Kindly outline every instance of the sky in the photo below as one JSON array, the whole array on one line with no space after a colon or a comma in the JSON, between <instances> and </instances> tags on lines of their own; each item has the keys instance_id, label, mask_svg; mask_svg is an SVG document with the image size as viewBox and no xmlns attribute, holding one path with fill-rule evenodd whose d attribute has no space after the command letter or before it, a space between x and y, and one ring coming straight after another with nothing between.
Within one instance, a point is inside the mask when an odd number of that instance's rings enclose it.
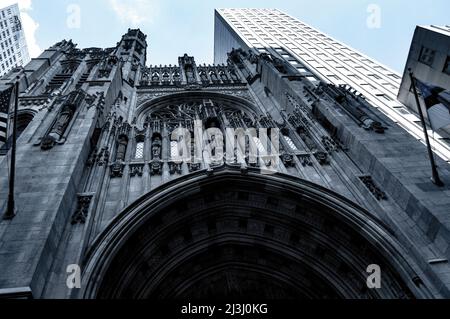
<instances>
[{"instance_id":1,"label":"sky","mask_svg":"<svg viewBox=\"0 0 450 319\"><path fill-rule=\"evenodd\" d=\"M197 64L213 63L214 29L214 8L277 8L378 61L399 73L403 72L414 30L416 25L450 25L449 9L450 5L448 0L282 0L275 1L261 0L93 0L0 0L0 6L18 2L22 13L22 18L31 57L37 57L40 52L63 39L72 39L80 48L89 47L111 47L116 45L128 28L139 28L148 35L148 57L147 64L176 64L179 57L186 53L195 57ZM374 4L380 19L376 27L369 27L368 20L373 14Z\"/></svg>"}]
</instances>

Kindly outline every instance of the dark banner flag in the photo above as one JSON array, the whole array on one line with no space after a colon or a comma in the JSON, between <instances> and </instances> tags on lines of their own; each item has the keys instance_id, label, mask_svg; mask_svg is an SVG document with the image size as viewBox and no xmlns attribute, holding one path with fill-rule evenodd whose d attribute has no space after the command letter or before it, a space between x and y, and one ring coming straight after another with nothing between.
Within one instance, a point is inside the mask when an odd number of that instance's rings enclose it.
<instances>
[{"instance_id":1,"label":"dark banner flag","mask_svg":"<svg viewBox=\"0 0 450 319\"><path fill-rule=\"evenodd\" d=\"M445 127L450 124L450 93L443 88L435 86L422 82L416 78L417 86L421 93L424 100L427 111L429 121L433 130L437 130Z\"/></svg>"},{"instance_id":2,"label":"dark banner flag","mask_svg":"<svg viewBox=\"0 0 450 319\"><path fill-rule=\"evenodd\" d=\"M13 100L12 98L14 86L11 86L11 87L5 90L0 93L0 147L1 147L7 142L8 138L8 120L11 107Z\"/></svg>"}]
</instances>

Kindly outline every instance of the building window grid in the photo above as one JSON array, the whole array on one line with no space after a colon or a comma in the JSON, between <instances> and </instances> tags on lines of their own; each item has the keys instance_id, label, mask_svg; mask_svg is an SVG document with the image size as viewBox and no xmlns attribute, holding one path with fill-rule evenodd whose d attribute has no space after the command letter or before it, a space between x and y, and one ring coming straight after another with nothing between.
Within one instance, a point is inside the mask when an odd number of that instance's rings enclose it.
<instances>
[{"instance_id":1,"label":"building window grid","mask_svg":"<svg viewBox=\"0 0 450 319\"><path fill-rule=\"evenodd\" d=\"M365 61L358 61L360 62L368 64L373 68L373 65L377 66L380 70L387 72L387 70L377 65L372 61L368 59L364 59L362 55L348 48L343 46L339 43L329 38L325 34L320 33L316 30L314 30L310 27L305 26L304 29L306 30L310 30L310 34L311 33L315 35L307 34L307 36L313 39L315 37L319 37L330 42L329 45L336 46L340 46L339 49L345 48L348 53L354 56L361 57ZM284 27L280 27L278 23L275 23L274 26L275 29L269 28L260 28L270 34L277 37L286 32L279 30L281 29L285 29ZM327 50L339 55L344 56L341 52L335 52L333 47L328 47ZM287 37L286 41L292 40L290 38L289 30L285 36ZM381 73L388 81L393 81L385 74ZM298 42L296 37L296 39L292 39L293 43L297 43L297 48L299 48ZM288 47L291 49L295 49L295 45L292 44ZM285 45L286 45L285 41L280 41ZM309 61L316 61L310 58ZM287 25L288 25L286 21L282 21ZM274 30L274 34L269 31ZM366 74L362 74L362 76L366 77ZM305 34L307 32L302 30ZM294 53L298 54L297 52ZM301 25L303 24L298 24ZM277 27L278 24L278 29ZM346 64L348 63L343 63Z\"/></svg>"}]
</instances>

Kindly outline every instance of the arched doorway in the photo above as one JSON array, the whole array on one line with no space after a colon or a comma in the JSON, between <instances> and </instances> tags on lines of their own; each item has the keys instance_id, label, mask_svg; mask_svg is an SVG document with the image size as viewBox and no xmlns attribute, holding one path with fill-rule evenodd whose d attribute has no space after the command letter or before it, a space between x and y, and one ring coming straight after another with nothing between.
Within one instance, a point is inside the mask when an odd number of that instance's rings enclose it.
<instances>
[{"instance_id":1,"label":"arched doorway","mask_svg":"<svg viewBox=\"0 0 450 319\"><path fill-rule=\"evenodd\" d=\"M87 256L83 278L85 288L82 297L87 298L165 299L246 298L287 299L310 298L418 298L430 296L427 287L419 281L412 265L405 260L403 250L387 229L367 212L339 195L314 184L281 174L265 176L252 169L242 173L237 167L222 166L210 174L200 171L171 182L144 196L123 211L97 240ZM380 265L382 272L382 289L368 289L366 282L368 275L366 268L372 264Z\"/></svg>"}]
</instances>

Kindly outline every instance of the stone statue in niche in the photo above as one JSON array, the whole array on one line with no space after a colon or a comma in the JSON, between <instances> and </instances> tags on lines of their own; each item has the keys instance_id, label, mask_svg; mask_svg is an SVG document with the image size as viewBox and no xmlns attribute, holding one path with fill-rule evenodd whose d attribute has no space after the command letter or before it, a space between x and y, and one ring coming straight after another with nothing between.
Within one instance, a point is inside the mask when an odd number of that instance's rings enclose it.
<instances>
[{"instance_id":1,"label":"stone statue in niche","mask_svg":"<svg viewBox=\"0 0 450 319\"><path fill-rule=\"evenodd\" d=\"M108 78L110 75L113 68L118 62L118 61L117 57L112 55L106 58L101 62L99 66L98 77L101 78Z\"/></svg>"},{"instance_id":2,"label":"stone statue in niche","mask_svg":"<svg viewBox=\"0 0 450 319\"><path fill-rule=\"evenodd\" d=\"M235 82L239 82L239 79L235 71L231 68L229 68L229 73L231 77L231 79Z\"/></svg>"},{"instance_id":3,"label":"stone statue in niche","mask_svg":"<svg viewBox=\"0 0 450 319\"><path fill-rule=\"evenodd\" d=\"M126 136L122 135L120 136L119 136L116 153L116 161L111 166L111 171L110 176L113 177L123 177L124 163L128 142L128 138Z\"/></svg>"},{"instance_id":4,"label":"stone statue in niche","mask_svg":"<svg viewBox=\"0 0 450 319\"><path fill-rule=\"evenodd\" d=\"M128 143L128 138L125 136L120 136L118 142L118 144L116 154L116 160L117 162L121 162L125 160L126 151Z\"/></svg>"},{"instance_id":5,"label":"stone statue in niche","mask_svg":"<svg viewBox=\"0 0 450 319\"><path fill-rule=\"evenodd\" d=\"M190 84L196 84L197 82L194 69L195 64L194 57L189 57L186 53L184 56L179 58L179 63L184 70L185 72L187 82L188 86Z\"/></svg>"},{"instance_id":6,"label":"stone statue in niche","mask_svg":"<svg viewBox=\"0 0 450 319\"><path fill-rule=\"evenodd\" d=\"M128 136L131 129L131 126L126 122L119 127L118 132L117 147L115 157L115 162L111 166L111 170L110 177L123 177L123 172L125 165L124 163L127 149L129 140ZM119 124L123 119L119 118L120 120Z\"/></svg>"},{"instance_id":7,"label":"stone statue in niche","mask_svg":"<svg viewBox=\"0 0 450 319\"><path fill-rule=\"evenodd\" d=\"M151 150L152 154L152 160L150 164L150 171L151 175L161 175L163 166L161 159L162 159L162 141L161 136L157 135L153 137L152 142Z\"/></svg>"},{"instance_id":8,"label":"stone statue in niche","mask_svg":"<svg viewBox=\"0 0 450 319\"><path fill-rule=\"evenodd\" d=\"M84 98L84 94L78 91L75 91L69 95L58 114L54 123L49 132L43 139L41 142L41 150L48 150L53 148L56 143L64 142L63 136L67 129L75 113L78 106Z\"/></svg>"},{"instance_id":9,"label":"stone statue in niche","mask_svg":"<svg viewBox=\"0 0 450 319\"><path fill-rule=\"evenodd\" d=\"M56 123L55 124L53 129L49 135L54 137L57 138L61 137L67 127L70 120L74 113L74 108L76 108L72 105L64 105L62 110L58 117L58 119Z\"/></svg>"},{"instance_id":10,"label":"stone statue in niche","mask_svg":"<svg viewBox=\"0 0 450 319\"><path fill-rule=\"evenodd\" d=\"M201 71L203 72L200 72L200 77L202 82L204 83L208 83L209 81L208 77L207 76L205 71Z\"/></svg>"},{"instance_id":11,"label":"stone statue in niche","mask_svg":"<svg viewBox=\"0 0 450 319\"><path fill-rule=\"evenodd\" d=\"M228 77L224 71L220 71L219 75L220 75L221 80L225 83L228 83L229 81Z\"/></svg>"},{"instance_id":12,"label":"stone statue in niche","mask_svg":"<svg viewBox=\"0 0 450 319\"><path fill-rule=\"evenodd\" d=\"M186 67L186 71L187 83L190 84L195 84L196 82L194 74L192 67L188 66L190 67Z\"/></svg>"},{"instance_id":13,"label":"stone statue in niche","mask_svg":"<svg viewBox=\"0 0 450 319\"><path fill-rule=\"evenodd\" d=\"M210 74L211 80L215 83L219 82L217 75L214 71L211 71Z\"/></svg>"},{"instance_id":14,"label":"stone statue in niche","mask_svg":"<svg viewBox=\"0 0 450 319\"><path fill-rule=\"evenodd\" d=\"M153 141L152 144L152 159L155 160L159 160L161 159L162 149L162 142L160 137L158 136L156 136Z\"/></svg>"}]
</instances>

